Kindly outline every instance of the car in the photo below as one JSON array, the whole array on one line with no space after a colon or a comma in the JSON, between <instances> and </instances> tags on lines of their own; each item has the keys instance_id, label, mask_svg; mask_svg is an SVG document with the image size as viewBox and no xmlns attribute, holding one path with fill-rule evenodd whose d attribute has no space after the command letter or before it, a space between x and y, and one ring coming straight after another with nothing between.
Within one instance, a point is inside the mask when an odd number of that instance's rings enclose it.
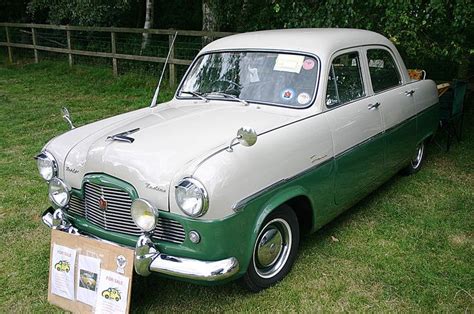
<instances>
[{"instance_id":1,"label":"car","mask_svg":"<svg viewBox=\"0 0 474 314\"><path fill-rule=\"evenodd\" d=\"M70 266L69 262L64 260L61 260L57 262L54 267L57 271L64 272L68 273L70 270Z\"/></svg>"},{"instance_id":2,"label":"car","mask_svg":"<svg viewBox=\"0 0 474 314\"><path fill-rule=\"evenodd\" d=\"M52 228L91 236L135 248L134 270L144 277L152 273L203 284L223 283L238 279L249 289L256 292L274 285L289 273L295 261L301 237L319 229L399 172L414 174L420 170L425 156L425 146L438 128L439 103L436 85L432 80L411 80L399 52L387 38L371 31L351 29L285 29L237 34L214 41L200 51L185 74L172 100L157 106L151 106L75 128L49 141L36 158L40 174L49 183L49 197L53 204L43 215L43 221ZM69 113L65 112L65 118L73 126Z\"/></svg>"},{"instance_id":3,"label":"car","mask_svg":"<svg viewBox=\"0 0 474 314\"><path fill-rule=\"evenodd\" d=\"M104 297L106 299L111 299L117 301L117 302L120 301L121 297L120 291L118 289L114 288L109 288L103 291L102 292L102 297Z\"/></svg>"}]
</instances>

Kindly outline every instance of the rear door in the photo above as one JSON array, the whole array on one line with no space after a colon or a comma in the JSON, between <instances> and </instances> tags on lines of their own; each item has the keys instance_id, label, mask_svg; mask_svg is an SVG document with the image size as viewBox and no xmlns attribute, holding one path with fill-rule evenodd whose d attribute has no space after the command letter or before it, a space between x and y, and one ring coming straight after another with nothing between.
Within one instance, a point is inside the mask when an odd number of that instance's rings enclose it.
<instances>
[{"instance_id":1,"label":"rear door","mask_svg":"<svg viewBox=\"0 0 474 314\"><path fill-rule=\"evenodd\" d=\"M367 62L370 76L370 88L375 102L380 103L379 110L382 116L386 144L385 147L385 171L386 177L390 176L408 163L415 151L416 143L416 110L413 95L415 91L410 89L410 85L406 85L400 71L401 66L397 63L393 53L388 48L381 46L371 46L365 48L364 54L367 58Z\"/></svg>"},{"instance_id":2,"label":"rear door","mask_svg":"<svg viewBox=\"0 0 474 314\"><path fill-rule=\"evenodd\" d=\"M383 130L382 123L382 118L376 103L372 98L367 96L368 87L367 82L368 76L361 62L362 49L353 49L340 52L332 59L327 79L326 104L327 109L326 114L330 125L334 143L334 152L336 167L335 190L335 202L342 205L346 205L359 199L372 190L370 186L377 180L383 170L383 159L384 143L381 135Z\"/></svg>"}]
</instances>

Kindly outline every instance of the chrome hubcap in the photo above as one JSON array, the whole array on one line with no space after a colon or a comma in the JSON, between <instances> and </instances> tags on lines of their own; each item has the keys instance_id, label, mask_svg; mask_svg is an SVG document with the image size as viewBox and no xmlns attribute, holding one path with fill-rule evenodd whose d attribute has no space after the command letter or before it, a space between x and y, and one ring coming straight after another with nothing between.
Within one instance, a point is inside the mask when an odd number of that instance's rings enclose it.
<instances>
[{"instance_id":1,"label":"chrome hubcap","mask_svg":"<svg viewBox=\"0 0 474 314\"><path fill-rule=\"evenodd\" d=\"M258 275L263 278L270 278L277 274L283 267L288 259L292 243L291 229L289 225L284 219L276 218L265 225L265 226L259 234L255 245L253 262L254 262L255 269Z\"/></svg>"},{"instance_id":2,"label":"chrome hubcap","mask_svg":"<svg viewBox=\"0 0 474 314\"><path fill-rule=\"evenodd\" d=\"M421 163L423 157L424 149L424 144L422 143L417 147L415 156L413 160L411 162L412 167L415 169L419 167Z\"/></svg>"},{"instance_id":3,"label":"chrome hubcap","mask_svg":"<svg viewBox=\"0 0 474 314\"><path fill-rule=\"evenodd\" d=\"M283 239L280 231L274 227L266 231L259 242L257 248L257 263L264 267L268 267L275 263L282 249Z\"/></svg>"}]
</instances>

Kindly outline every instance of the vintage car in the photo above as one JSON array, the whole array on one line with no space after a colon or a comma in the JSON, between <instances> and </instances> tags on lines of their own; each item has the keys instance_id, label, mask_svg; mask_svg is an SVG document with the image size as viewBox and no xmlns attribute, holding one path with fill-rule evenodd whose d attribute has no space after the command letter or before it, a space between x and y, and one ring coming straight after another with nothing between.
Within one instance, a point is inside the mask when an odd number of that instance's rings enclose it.
<instances>
[{"instance_id":1,"label":"vintage car","mask_svg":"<svg viewBox=\"0 0 474 314\"><path fill-rule=\"evenodd\" d=\"M242 283L252 291L258 291L274 284L287 275L295 261L301 235L316 231L400 171L410 175L420 169L425 153L425 145L438 127L438 97L435 83L430 80L412 81L396 47L382 35L370 31L350 29L290 29L238 34L214 41L201 50L189 68L171 101L109 118L73 129L51 140L37 157L39 172L49 184L49 197L54 205L43 214L43 221L52 228L82 234L135 248L134 271L144 276L154 273L195 282L220 283L240 278Z\"/></svg>"}]
</instances>

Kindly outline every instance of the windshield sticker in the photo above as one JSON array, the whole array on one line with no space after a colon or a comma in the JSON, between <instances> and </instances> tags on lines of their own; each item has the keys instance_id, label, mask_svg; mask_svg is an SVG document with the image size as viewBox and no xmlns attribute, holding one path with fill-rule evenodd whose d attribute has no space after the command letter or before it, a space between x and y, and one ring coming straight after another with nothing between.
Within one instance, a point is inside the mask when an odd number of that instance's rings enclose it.
<instances>
[{"instance_id":1,"label":"windshield sticker","mask_svg":"<svg viewBox=\"0 0 474 314\"><path fill-rule=\"evenodd\" d=\"M294 91L291 89L285 89L281 94L281 98L285 100L291 100L294 96Z\"/></svg>"},{"instance_id":2,"label":"windshield sticker","mask_svg":"<svg viewBox=\"0 0 474 314\"><path fill-rule=\"evenodd\" d=\"M279 71L297 73L299 74L301 70L304 60L304 56L295 55L283 54L278 54L275 63L273 70L275 71Z\"/></svg>"},{"instance_id":3,"label":"windshield sticker","mask_svg":"<svg viewBox=\"0 0 474 314\"><path fill-rule=\"evenodd\" d=\"M312 59L305 59L302 66L304 70L310 70L314 68L315 64L314 60Z\"/></svg>"},{"instance_id":4,"label":"windshield sticker","mask_svg":"<svg viewBox=\"0 0 474 314\"><path fill-rule=\"evenodd\" d=\"M251 68L249 65L248 69L249 77L249 81L252 83L259 82L260 80L258 73L258 69L256 68Z\"/></svg>"},{"instance_id":5,"label":"windshield sticker","mask_svg":"<svg viewBox=\"0 0 474 314\"><path fill-rule=\"evenodd\" d=\"M297 98L298 103L303 105L308 104L311 99L310 95L307 93L300 93Z\"/></svg>"}]
</instances>

